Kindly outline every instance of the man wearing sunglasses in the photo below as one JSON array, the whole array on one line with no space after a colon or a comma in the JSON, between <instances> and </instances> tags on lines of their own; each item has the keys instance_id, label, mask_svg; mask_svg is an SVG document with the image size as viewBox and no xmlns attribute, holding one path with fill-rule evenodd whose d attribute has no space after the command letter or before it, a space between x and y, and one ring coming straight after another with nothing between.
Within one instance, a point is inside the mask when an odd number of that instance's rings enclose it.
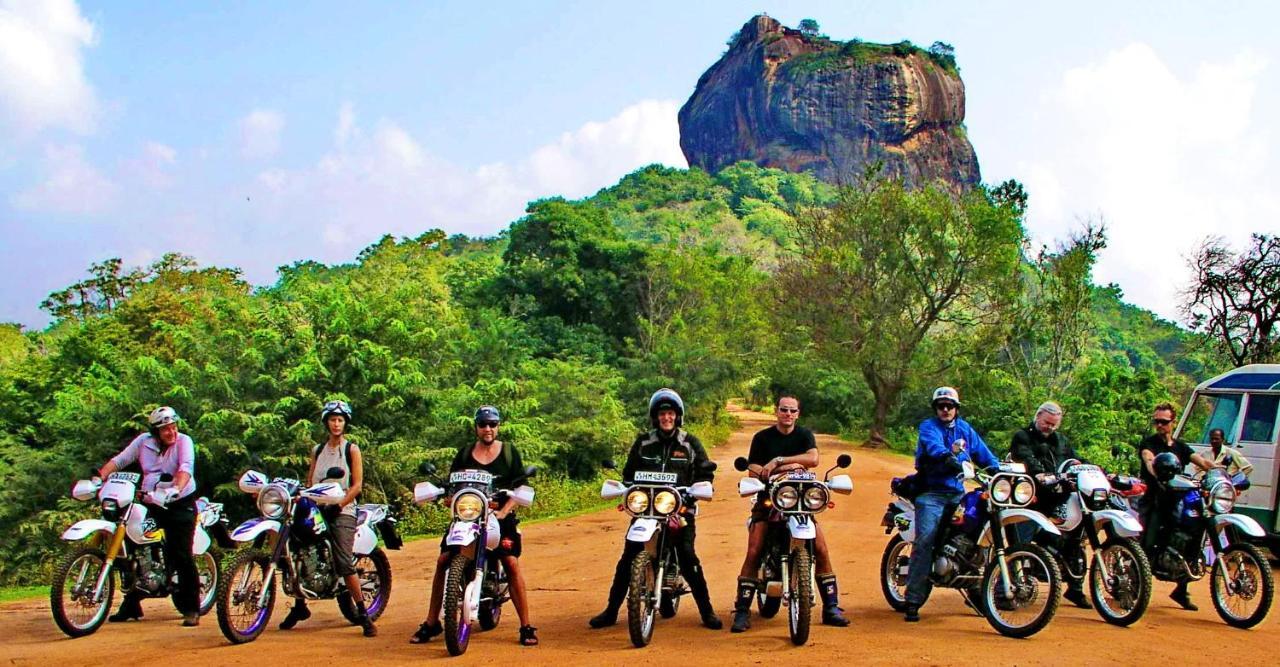
<instances>
[{"instance_id":1,"label":"man wearing sunglasses","mask_svg":"<svg viewBox=\"0 0 1280 667\"><path fill-rule=\"evenodd\" d=\"M766 481L773 475L793 470L815 468L819 462L818 448L812 431L796 423L800 413L800 405L797 397L785 393L780 395L775 406L776 424L754 434L748 456L749 472ZM769 508L758 501L751 511L747 552L739 577L732 632L743 632L750 627L750 607L760 584L756 577L768 527ZM821 526L815 522L817 530L815 542L816 568L816 579L823 602L823 624L840 627L850 625L838 604L838 589L827 545Z\"/></svg>"},{"instance_id":2,"label":"man wearing sunglasses","mask_svg":"<svg viewBox=\"0 0 1280 667\"><path fill-rule=\"evenodd\" d=\"M945 386L935 389L930 402L935 414L919 425L916 455L916 466L923 490L914 501L916 512L916 536L909 562L905 613L904 621L919 622L919 608L927 602L932 586L928 576L933 564L933 553L939 527L963 496L963 462L969 461L984 468L997 467L998 461L975 430L958 415L960 401L957 389Z\"/></svg>"},{"instance_id":3,"label":"man wearing sunglasses","mask_svg":"<svg viewBox=\"0 0 1280 667\"><path fill-rule=\"evenodd\" d=\"M1143 499L1140 512L1144 527L1143 544L1149 553L1158 553L1163 549L1165 536L1161 528L1162 522L1176 510L1176 497L1158 480L1154 466L1155 458L1162 453L1173 453L1182 468L1191 463L1206 471L1215 467L1212 462L1191 449L1186 442L1173 436L1176 411L1172 404L1166 402L1154 407L1152 422L1155 432L1142 440L1138 447L1141 464L1140 475L1148 490ZM1185 609L1194 611L1199 608L1191 601L1187 588L1187 581L1182 579L1170 597Z\"/></svg>"}]
</instances>

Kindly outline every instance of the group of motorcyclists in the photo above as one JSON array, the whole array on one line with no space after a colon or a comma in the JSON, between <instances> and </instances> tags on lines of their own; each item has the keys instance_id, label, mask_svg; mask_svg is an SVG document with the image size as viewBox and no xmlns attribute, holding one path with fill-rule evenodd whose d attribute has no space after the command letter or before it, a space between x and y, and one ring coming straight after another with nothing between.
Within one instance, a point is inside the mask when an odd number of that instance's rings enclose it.
<instances>
[{"instance_id":1,"label":"group of motorcyclists","mask_svg":"<svg viewBox=\"0 0 1280 667\"><path fill-rule=\"evenodd\" d=\"M904 620L916 623L931 591L930 573L939 530L962 497L966 465L991 470L1001 463L976 430L960 416L960 393L946 385L931 392L932 415L919 425L916 451L915 540L906 572ZM199 625L198 584L191 548L195 522L195 444L179 428L181 419L172 407L159 407L149 414L149 428L97 471L103 479L136 461L143 475L140 489L156 523L165 530L165 559L176 575L174 601L187 627ZM369 638L378 632L365 608L351 550L356 530L356 502L363 488L364 461L360 448L346 438L354 413L344 400L327 401L319 414L326 439L311 449L306 484L315 485L327 478L340 484L341 499L325 508L336 569L355 605L355 621ZM633 441L622 469L623 482L630 482L638 471L674 473L677 486L712 480L715 471L699 438L684 429L685 403L673 389L663 388L653 394L648 405L650 428ZM1081 458L1059 431L1064 409L1048 400L1039 406L1030 424L1013 434L1009 457L1036 480L1035 508L1053 518L1067 499L1054 474L1064 462ZM819 466L819 452L813 432L797 423L801 408L798 397L783 392L774 403L775 423L753 435L748 457L747 473L762 480ZM1224 448L1221 430L1211 434L1212 458L1198 454L1173 434L1175 407L1163 402L1153 412L1154 432L1140 443L1141 479L1153 490L1169 479L1168 467L1228 468L1233 474L1247 475L1253 468L1236 450ZM493 474L496 486L513 485L526 469L516 447L497 438L502 416L496 406L484 405L474 413L475 441L459 450L449 470L483 470ZM492 553L505 567L519 621L519 644L532 647L540 642L531 621L527 590L520 566L522 548L515 501L510 499L496 509L501 541ZM680 508L680 526L675 551L680 571L697 606L702 625L715 631L724 627L709 596L705 571L695 549L697 501L691 500ZM751 628L751 605L762 583L757 579L769 507L762 497L750 510L745 555L738 577L731 631L739 634ZM850 625L839 604L838 587L826 538L818 526L814 543L814 576L822 606L822 624L838 627ZM588 621L589 628L602 629L616 624L627 594L632 556L645 545L630 541L624 545L603 610ZM426 618L409 642L424 643L441 634L441 599L445 570L454 548L442 542ZM1146 546L1159 549L1160 525L1172 511L1168 494L1149 492L1141 508ZM312 615L304 598L298 596L278 628L289 630ZM1067 576L1065 599L1081 608L1089 608L1082 577ZM111 623L142 618L138 597L128 592ZM1196 610L1182 579L1171 598L1186 609ZM1078 543L1056 545L1066 558L1083 558ZM327 477L336 466L343 474L336 479Z\"/></svg>"}]
</instances>

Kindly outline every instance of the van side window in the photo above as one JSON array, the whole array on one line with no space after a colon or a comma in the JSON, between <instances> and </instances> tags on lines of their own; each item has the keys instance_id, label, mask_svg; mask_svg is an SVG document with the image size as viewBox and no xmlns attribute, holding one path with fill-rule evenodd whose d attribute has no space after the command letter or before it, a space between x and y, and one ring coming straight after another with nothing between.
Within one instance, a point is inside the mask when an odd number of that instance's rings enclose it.
<instances>
[{"instance_id":1,"label":"van side window","mask_svg":"<svg viewBox=\"0 0 1280 667\"><path fill-rule=\"evenodd\" d=\"M1250 395L1245 413L1241 437L1241 441L1274 443L1278 407L1280 409L1280 396L1272 395Z\"/></svg>"},{"instance_id":2,"label":"van side window","mask_svg":"<svg viewBox=\"0 0 1280 667\"><path fill-rule=\"evenodd\" d=\"M1235 434L1234 429L1243 399L1243 394L1199 394L1196 398L1195 403L1190 407L1186 422L1182 430L1182 437L1190 443L1209 444L1208 433L1215 428L1220 428L1224 430L1228 442L1233 442Z\"/></svg>"}]
</instances>

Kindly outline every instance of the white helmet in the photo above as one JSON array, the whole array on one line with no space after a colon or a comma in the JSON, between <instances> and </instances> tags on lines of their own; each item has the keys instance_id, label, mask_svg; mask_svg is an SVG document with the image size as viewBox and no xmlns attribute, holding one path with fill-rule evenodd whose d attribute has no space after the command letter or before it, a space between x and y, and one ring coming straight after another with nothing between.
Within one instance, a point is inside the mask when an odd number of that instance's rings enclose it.
<instances>
[{"instance_id":1,"label":"white helmet","mask_svg":"<svg viewBox=\"0 0 1280 667\"><path fill-rule=\"evenodd\" d=\"M961 404L958 392L955 388L948 386L943 386L935 389L932 394L931 405L935 404L941 400L948 400L953 402L957 405Z\"/></svg>"},{"instance_id":2,"label":"white helmet","mask_svg":"<svg viewBox=\"0 0 1280 667\"><path fill-rule=\"evenodd\" d=\"M181 419L174 409L168 406L160 406L150 413L148 420L150 433L154 436L157 436L159 428L170 424L175 424L181 421Z\"/></svg>"}]
</instances>

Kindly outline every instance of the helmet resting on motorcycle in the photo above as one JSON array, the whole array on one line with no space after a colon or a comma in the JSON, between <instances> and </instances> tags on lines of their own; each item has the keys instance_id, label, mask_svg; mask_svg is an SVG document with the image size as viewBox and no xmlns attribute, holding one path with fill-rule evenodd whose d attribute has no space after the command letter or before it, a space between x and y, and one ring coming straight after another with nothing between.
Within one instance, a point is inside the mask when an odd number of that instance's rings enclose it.
<instances>
[{"instance_id":1,"label":"helmet resting on motorcycle","mask_svg":"<svg viewBox=\"0 0 1280 667\"><path fill-rule=\"evenodd\" d=\"M333 400L325 403L322 409L320 418L322 423L327 425L329 417L336 415L344 417L344 426L349 425L352 417L352 410L350 406L347 402L339 400Z\"/></svg>"},{"instance_id":2,"label":"helmet resting on motorcycle","mask_svg":"<svg viewBox=\"0 0 1280 667\"><path fill-rule=\"evenodd\" d=\"M661 388L651 396L649 403L649 414L651 425L658 429L657 414L660 409L666 408L673 409L676 413L676 428L681 427L683 423L684 407L683 401L676 391L669 388Z\"/></svg>"},{"instance_id":3,"label":"helmet resting on motorcycle","mask_svg":"<svg viewBox=\"0 0 1280 667\"><path fill-rule=\"evenodd\" d=\"M474 416L474 423L478 425L482 422L501 422L501 418L499 410L495 407L490 405L484 405L477 409Z\"/></svg>"},{"instance_id":4,"label":"helmet resting on motorcycle","mask_svg":"<svg viewBox=\"0 0 1280 667\"><path fill-rule=\"evenodd\" d=\"M154 437L158 437L158 432L160 428L169 424L174 424L179 423L181 419L177 412L171 407L167 406L161 406L151 412L148 419L148 431Z\"/></svg>"},{"instance_id":5,"label":"helmet resting on motorcycle","mask_svg":"<svg viewBox=\"0 0 1280 667\"><path fill-rule=\"evenodd\" d=\"M1175 454L1171 452L1164 452L1156 456L1153 462L1152 466L1156 479L1162 483L1167 482L1172 479L1183 467L1181 462Z\"/></svg>"}]
</instances>

